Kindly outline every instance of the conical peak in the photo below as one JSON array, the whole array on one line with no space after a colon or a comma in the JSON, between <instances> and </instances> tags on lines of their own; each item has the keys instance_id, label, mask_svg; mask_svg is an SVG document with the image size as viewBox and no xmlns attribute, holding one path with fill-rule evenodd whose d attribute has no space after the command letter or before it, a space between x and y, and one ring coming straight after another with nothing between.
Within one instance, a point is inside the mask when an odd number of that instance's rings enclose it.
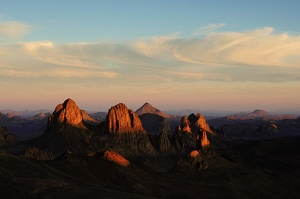
<instances>
[{"instance_id":1,"label":"conical peak","mask_svg":"<svg viewBox=\"0 0 300 199\"><path fill-rule=\"evenodd\" d=\"M76 125L82 122L82 116L81 112L79 108L76 104L72 99L68 98L69 99L65 100L63 104L58 104L55 109L53 113L49 117L48 123L47 126L48 129L51 129L56 126L56 127L62 124L71 125L71 126Z\"/></svg>"},{"instance_id":2,"label":"conical peak","mask_svg":"<svg viewBox=\"0 0 300 199\"><path fill-rule=\"evenodd\" d=\"M156 114L161 116L165 118L169 118L170 117L169 115L164 113L158 109L152 106L150 103L147 102L142 105L144 106L142 106L138 109L136 110L136 114L139 115L141 115L147 113Z\"/></svg>"},{"instance_id":3,"label":"conical peak","mask_svg":"<svg viewBox=\"0 0 300 199\"><path fill-rule=\"evenodd\" d=\"M146 102L142 107L153 107L150 103Z\"/></svg>"},{"instance_id":4,"label":"conical peak","mask_svg":"<svg viewBox=\"0 0 300 199\"><path fill-rule=\"evenodd\" d=\"M63 104L63 107L66 108L72 106L77 106L75 102L75 101L70 98L69 98L65 100Z\"/></svg>"}]
</instances>

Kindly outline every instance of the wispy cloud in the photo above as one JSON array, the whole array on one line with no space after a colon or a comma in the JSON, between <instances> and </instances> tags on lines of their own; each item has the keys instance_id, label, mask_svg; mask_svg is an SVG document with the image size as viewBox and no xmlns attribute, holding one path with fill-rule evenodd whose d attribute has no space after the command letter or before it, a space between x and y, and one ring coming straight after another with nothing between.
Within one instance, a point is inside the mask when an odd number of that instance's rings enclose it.
<instances>
[{"instance_id":1,"label":"wispy cloud","mask_svg":"<svg viewBox=\"0 0 300 199\"><path fill-rule=\"evenodd\" d=\"M29 32L31 28L31 26L25 23L17 21L11 21L7 22L0 22L0 38L11 38L15 39L19 38L23 36Z\"/></svg>"},{"instance_id":2,"label":"wispy cloud","mask_svg":"<svg viewBox=\"0 0 300 199\"><path fill-rule=\"evenodd\" d=\"M240 32L222 32L216 31L226 24L216 24L207 26L196 31L192 37L186 38L181 37L178 33L169 35L141 39L128 43L86 43L56 44L49 41L29 42L0 47L0 76L31 77L74 78L91 78L95 77L108 78L118 78L118 81L129 82L188 82L208 80L213 81L240 81L267 82L300 81L300 35L295 34L291 35L287 33L278 34L270 27ZM195 34L201 34L203 37L194 37Z\"/></svg>"},{"instance_id":3,"label":"wispy cloud","mask_svg":"<svg viewBox=\"0 0 300 199\"><path fill-rule=\"evenodd\" d=\"M227 25L225 23L221 23L219 24L210 24L204 27L202 27L198 28L195 32L194 30L193 36L206 35L219 29Z\"/></svg>"}]
</instances>

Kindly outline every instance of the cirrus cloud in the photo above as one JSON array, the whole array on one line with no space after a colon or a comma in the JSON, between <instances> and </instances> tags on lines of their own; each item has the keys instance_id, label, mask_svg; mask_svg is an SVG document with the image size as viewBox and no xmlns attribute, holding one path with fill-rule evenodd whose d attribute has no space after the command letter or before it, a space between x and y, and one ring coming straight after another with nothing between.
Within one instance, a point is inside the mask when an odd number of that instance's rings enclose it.
<instances>
[{"instance_id":1,"label":"cirrus cloud","mask_svg":"<svg viewBox=\"0 0 300 199\"><path fill-rule=\"evenodd\" d=\"M201 33L202 37L193 37L183 38L178 33L174 34L140 39L126 43L67 43L58 45L49 41L38 41L21 43L14 45L0 47L0 71L2 76L29 77L76 78L91 78L95 77L110 78L116 78L120 81L127 82L141 82L147 80L147 82L190 82L206 80L223 82L238 81L269 82L300 81L300 35L291 35L287 33L276 34L272 26L253 30L238 32L214 32L226 24L218 24L199 29L197 34Z\"/></svg>"},{"instance_id":2,"label":"cirrus cloud","mask_svg":"<svg viewBox=\"0 0 300 199\"><path fill-rule=\"evenodd\" d=\"M17 21L11 21L7 22L0 22L0 38L11 38L16 39L21 37L29 32L31 28L31 26L25 23L24 23Z\"/></svg>"}]
</instances>

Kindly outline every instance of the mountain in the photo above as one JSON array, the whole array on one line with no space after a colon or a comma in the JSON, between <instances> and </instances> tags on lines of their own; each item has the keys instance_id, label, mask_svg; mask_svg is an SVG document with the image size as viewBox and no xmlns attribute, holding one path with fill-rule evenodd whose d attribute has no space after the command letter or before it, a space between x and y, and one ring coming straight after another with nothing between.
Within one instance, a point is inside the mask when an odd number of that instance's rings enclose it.
<instances>
[{"instance_id":1,"label":"mountain","mask_svg":"<svg viewBox=\"0 0 300 199\"><path fill-rule=\"evenodd\" d=\"M94 125L99 123L101 122L97 120L91 117L90 118L90 114L89 116L85 110L81 110L81 113L83 121L89 124Z\"/></svg>"},{"instance_id":2,"label":"mountain","mask_svg":"<svg viewBox=\"0 0 300 199\"><path fill-rule=\"evenodd\" d=\"M257 109L252 112L244 112L238 113L224 117L215 119L209 120L209 124L213 126L222 134L227 137L231 139L252 139L250 140L271 139L280 137L293 136L299 136L299 130L300 130L298 117L296 115L286 114L271 114L266 111Z\"/></svg>"},{"instance_id":3,"label":"mountain","mask_svg":"<svg viewBox=\"0 0 300 199\"><path fill-rule=\"evenodd\" d=\"M231 115L225 116L228 118L236 120L245 120L256 119L273 120L290 119L295 119L299 116L292 114L286 114L274 113L270 113L264 110L258 109L257 109L252 112L244 112L236 113Z\"/></svg>"},{"instance_id":4,"label":"mountain","mask_svg":"<svg viewBox=\"0 0 300 199\"><path fill-rule=\"evenodd\" d=\"M36 115L43 114L47 114L52 111L49 110L47 109L32 110L16 111L8 109L4 110L0 110L1 113L5 114L9 117L13 117L18 116L22 118L28 118L32 117Z\"/></svg>"},{"instance_id":5,"label":"mountain","mask_svg":"<svg viewBox=\"0 0 300 199\"><path fill-rule=\"evenodd\" d=\"M80 109L72 99L66 99L62 104L58 104L52 114L48 118L47 126L46 127L45 132L42 136L38 137L31 141L31 145L41 150L53 153L56 157L65 152L69 151L80 154L84 154L90 151L93 151L94 149L91 142L91 138L94 132L90 130L88 126L84 123L82 113Z\"/></svg>"},{"instance_id":6,"label":"mountain","mask_svg":"<svg viewBox=\"0 0 300 199\"><path fill-rule=\"evenodd\" d=\"M92 118L98 121L104 121L107 115L107 112L96 112L92 113L87 114Z\"/></svg>"},{"instance_id":7,"label":"mountain","mask_svg":"<svg viewBox=\"0 0 300 199\"><path fill-rule=\"evenodd\" d=\"M165 113L164 113L158 109L152 106L150 103L146 102L145 104L140 107L140 108L136 110L136 114L139 115L141 115L147 113L156 114L161 116L165 118L169 118L171 116L169 115Z\"/></svg>"},{"instance_id":8,"label":"mountain","mask_svg":"<svg viewBox=\"0 0 300 199\"><path fill-rule=\"evenodd\" d=\"M104 124L104 131L110 133L133 133L137 132L145 133L145 130L144 130L141 122L136 113L130 109L127 108L125 104L121 103L118 104L110 108Z\"/></svg>"},{"instance_id":9,"label":"mountain","mask_svg":"<svg viewBox=\"0 0 300 199\"><path fill-rule=\"evenodd\" d=\"M83 123L83 117L81 111L74 101L73 100L69 98L70 99L65 100L63 104L61 104L57 105L53 113L49 116L46 131L51 131L54 129L59 129L60 127L71 126L75 126Z\"/></svg>"},{"instance_id":10,"label":"mountain","mask_svg":"<svg viewBox=\"0 0 300 199\"><path fill-rule=\"evenodd\" d=\"M162 130L166 131L167 134L171 134L171 129L169 123L167 119L157 114L147 113L145 113L139 116L139 117L141 121L144 128L148 134L153 135L159 135L162 131Z\"/></svg>"},{"instance_id":11,"label":"mountain","mask_svg":"<svg viewBox=\"0 0 300 199\"><path fill-rule=\"evenodd\" d=\"M103 136L107 135L107 139L102 139L102 143L99 145L103 145L107 148L112 148L118 152L122 154L153 154L157 152L153 147L145 130L142 125L141 121L135 112L130 109L128 109L126 105L122 103L119 103L109 109L106 119L102 122L101 126L103 126L100 131Z\"/></svg>"},{"instance_id":12,"label":"mountain","mask_svg":"<svg viewBox=\"0 0 300 199\"><path fill-rule=\"evenodd\" d=\"M44 134L34 139L16 143L5 127L0 128L0 198L146 198L211 198L298 198L299 194L300 142L299 134L300 124L300 118L275 121L264 120L259 117L266 114L261 111L254 111L255 119L245 120L226 120L236 122L220 128L216 128L208 124L207 118L200 113L187 115L175 120L151 113L145 113L139 116L125 105L121 103L111 107L101 123L96 123L85 111L80 109L72 99L67 99L62 104L58 104L48 118L44 118L45 126ZM283 137L266 140L231 140L225 136L231 133L239 133L240 129L244 135L258 135L257 131L265 134L276 135L285 132L293 132L295 137ZM29 120L16 116L9 118L5 114L0 114L0 122L18 125L19 127L31 125L30 123L20 123ZM177 124L176 130L167 132L171 120L173 125ZM35 125L32 119L31 124Z\"/></svg>"}]
</instances>

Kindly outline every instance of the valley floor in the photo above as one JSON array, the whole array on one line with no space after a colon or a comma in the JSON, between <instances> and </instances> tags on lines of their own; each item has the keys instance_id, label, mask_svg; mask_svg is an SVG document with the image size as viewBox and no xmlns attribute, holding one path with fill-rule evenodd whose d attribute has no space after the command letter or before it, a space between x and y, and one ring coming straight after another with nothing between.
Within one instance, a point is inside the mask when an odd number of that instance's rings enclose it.
<instances>
[{"instance_id":1,"label":"valley floor","mask_svg":"<svg viewBox=\"0 0 300 199\"><path fill-rule=\"evenodd\" d=\"M184 169L175 165L183 155L154 156L144 157L129 157L131 164L127 168L106 160L97 155L92 156L76 155L67 153L53 160L41 161L11 154L1 150L0 155L0 198L7 198L124 198L300 198L300 186L299 182L300 172L300 138L285 138L265 141L252 141L243 143L231 149L216 151L205 157L209 167L204 170Z\"/></svg>"}]
</instances>

